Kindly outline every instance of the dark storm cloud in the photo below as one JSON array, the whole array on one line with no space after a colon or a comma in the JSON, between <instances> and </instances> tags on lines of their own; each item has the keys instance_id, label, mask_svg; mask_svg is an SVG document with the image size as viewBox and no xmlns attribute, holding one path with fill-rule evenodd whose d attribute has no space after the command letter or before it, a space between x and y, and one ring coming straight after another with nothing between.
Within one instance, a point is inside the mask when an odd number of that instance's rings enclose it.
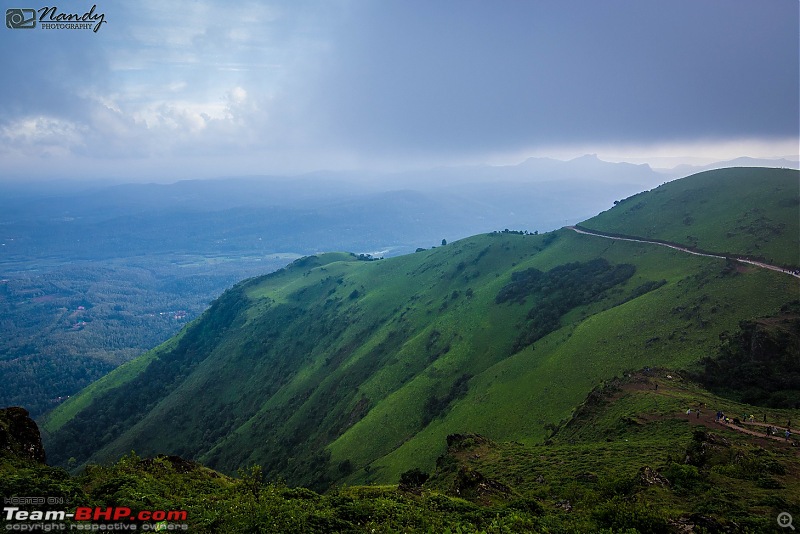
<instances>
[{"instance_id":1,"label":"dark storm cloud","mask_svg":"<svg viewBox=\"0 0 800 534\"><path fill-rule=\"evenodd\" d=\"M0 67L3 81L0 85L0 119L21 116L34 112L79 118L85 114L85 102L80 94L88 87L102 85L108 68L104 50L98 46L98 38L90 31L86 33L82 32L22 30L11 30L1 27L3 51Z\"/></svg>"},{"instance_id":2,"label":"dark storm cloud","mask_svg":"<svg viewBox=\"0 0 800 534\"><path fill-rule=\"evenodd\" d=\"M347 142L389 151L401 146L413 149L448 150L524 147L539 143L636 142L683 139L798 136L798 3L794 1L748 2L693 1L675 2L466 2L418 3L412 8L408 2L376 2L357 12L343 29L319 83L316 104L329 129Z\"/></svg>"},{"instance_id":3,"label":"dark storm cloud","mask_svg":"<svg viewBox=\"0 0 800 534\"><path fill-rule=\"evenodd\" d=\"M798 4L797 0L565 1L476 1L324 0L226 3L216 0L141 1L136 3L108 2L96 4L108 22L97 32L0 29L0 173L48 175L70 169L75 175L158 172L168 176L190 177L198 173L239 173L377 166L442 164L483 161L498 154L508 158L583 150L601 152L597 147L646 147L619 151L644 156L648 150L679 157L678 147L702 147L694 151L709 154L708 145L745 148L722 150L729 155L781 155L798 140ZM79 11L92 5L68 4Z\"/></svg>"}]
</instances>

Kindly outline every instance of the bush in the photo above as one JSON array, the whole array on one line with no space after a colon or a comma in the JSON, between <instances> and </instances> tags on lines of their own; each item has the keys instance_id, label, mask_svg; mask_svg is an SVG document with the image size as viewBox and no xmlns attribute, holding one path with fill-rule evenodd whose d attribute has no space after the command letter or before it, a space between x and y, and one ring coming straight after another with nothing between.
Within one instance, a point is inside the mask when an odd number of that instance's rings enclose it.
<instances>
[{"instance_id":1,"label":"bush","mask_svg":"<svg viewBox=\"0 0 800 534\"><path fill-rule=\"evenodd\" d=\"M510 283L501 288L495 299L496 304L511 303L523 304L529 299L536 303L526 315L526 321L513 347L514 351L521 350L553 331L559 328L561 317L575 307L601 300L607 290L628 280L635 273L635 266L628 264L613 265L603 259L599 258L588 262L574 262L558 266L545 273L534 268L513 272Z\"/></svg>"},{"instance_id":2,"label":"bush","mask_svg":"<svg viewBox=\"0 0 800 534\"><path fill-rule=\"evenodd\" d=\"M675 490L681 492L691 492L696 491L703 481L703 476L695 465L680 464L672 462L666 468L661 470L661 474L669 480Z\"/></svg>"},{"instance_id":3,"label":"bush","mask_svg":"<svg viewBox=\"0 0 800 534\"><path fill-rule=\"evenodd\" d=\"M621 531L632 529L653 534L670 532L670 526L666 518L659 514L652 506L635 502L628 502L616 497L593 510L592 516L599 526Z\"/></svg>"},{"instance_id":4,"label":"bush","mask_svg":"<svg viewBox=\"0 0 800 534\"><path fill-rule=\"evenodd\" d=\"M401 488L419 488L429 479L429 475L418 468L414 468L401 474L399 484Z\"/></svg>"}]
</instances>

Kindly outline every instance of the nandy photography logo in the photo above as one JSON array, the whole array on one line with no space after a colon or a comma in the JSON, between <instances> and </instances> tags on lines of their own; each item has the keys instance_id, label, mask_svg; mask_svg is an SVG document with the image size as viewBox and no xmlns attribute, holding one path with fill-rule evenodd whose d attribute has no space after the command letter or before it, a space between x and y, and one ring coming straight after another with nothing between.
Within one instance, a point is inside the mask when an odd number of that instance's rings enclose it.
<instances>
[{"instance_id":1,"label":"nandy photography logo","mask_svg":"<svg viewBox=\"0 0 800 534\"><path fill-rule=\"evenodd\" d=\"M106 21L104 13L97 13L97 5L92 5L90 9L82 13L74 13L60 12L56 6L48 6L36 9L30 8L7 8L6 13L6 25L8 29L33 29L38 28L46 30L51 29L84 30L91 30L96 33Z\"/></svg>"}]
</instances>

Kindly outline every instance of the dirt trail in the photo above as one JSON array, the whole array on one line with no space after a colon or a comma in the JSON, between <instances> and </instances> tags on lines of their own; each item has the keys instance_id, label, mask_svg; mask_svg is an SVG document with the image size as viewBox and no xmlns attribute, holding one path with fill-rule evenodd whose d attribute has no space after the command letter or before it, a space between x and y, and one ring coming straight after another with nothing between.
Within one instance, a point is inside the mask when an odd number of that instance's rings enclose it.
<instances>
[{"instance_id":1,"label":"dirt trail","mask_svg":"<svg viewBox=\"0 0 800 534\"><path fill-rule=\"evenodd\" d=\"M648 421L659 420L667 418L673 418L685 420L693 425L699 425L712 430L718 430L724 428L751 436L753 442L761 446L798 447L798 429L791 431L790 439L786 441L785 434L786 427L774 423L750 422L745 421L739 425L716 420L716 411L709 409L703 404L704 408L700 410L700 416L698 417L696 408L691 408L691 413L681 412L671 415L650 415L643 418ZM650 380L655 380L655 376L646 376L622 386L618 392L611 397L611 401L629 392L650 391L664 397L678 398L672 386L659 380L654 382L662 386L654 390L654 383ZM779 433L776 435L767 435L765 430L769 425Z\"/></svg>"},{"instance_id":2,"label":"dirt trail","mask_svg":"<svg viewBox=\"0 0 800 534\"><path fill-rule=\"evenodd\" d=\"M774 425L769 425L761 423L742 423L742 425L755 426L761 426L766 430L759 431L747 428L746 427L723 421L716 421L716 424L742 433L754 436L767 438L787 442L791 440L787 440L784 435L786 428ZM771 426L779 434L775 435L767 435L766 431L767 426Z\"/></svg>"},{"instance_id":3,"label":"dirt trail","mask_svg":"<svg viewBox=\"0 0 800 534\"><path fill-rule=\"evenodd\" d=\"M729 259L786 274L800 279L800 272L787 270L781 267L764 263L734 255L722 255L698 252L679 245L633 237L625 237L606 235L606 234L580 229L574 226L567 226L567 228L581 234L615 240L652 244L662 246L693 255L707 257L722 259Z\"/></svg>"},{"instance_id":4,"label":"dirt trail","mask_svg":"<svg viewBox=\"0 0 800 534\"><path fill-rule=\"evenodd\" d=\"M789 440L786 439L784 433L786 429L785 427L760 423L744 423L744 425L765 428L770 425L780 434L776 435L767 435L764 429L759 431L730 423L715 420L715 412L708 410L702 412L698 419L695 409L692 409L692 414L686 414L685 411L675 415L674 418L686 420L693 425L700 425L713 430L718 430L724 428L753 437L752 440L762 446L772 445L770 446L794 447L798 447L797 436L793 431Z\"/></svg>"},{"instance_id":5,"label":"dirt trail","mask_svg":"<svg viewBox=\"0 0 800 534\"><path fill-rule=\"evenodd\" d=\"M710 429L718 429L721 427L744 434L752 437L754 442L762 446L769 445L776 445L786 447L797 447L798 443L796 439L796 435L793 432L789 440L784 437L785 428L774 425L766 425L762 423L745 423L746 425L761 426L771 426L779 432L779 435L767 435L765 431L756 431L731 423L727 423L720 421L716 421L714 417L709 417L705 415L701 414L701 418L697 420L695 412L689 415L682 413L676 417L687 420L692 424L699 424Z\"/></svg>"}]
</instances>

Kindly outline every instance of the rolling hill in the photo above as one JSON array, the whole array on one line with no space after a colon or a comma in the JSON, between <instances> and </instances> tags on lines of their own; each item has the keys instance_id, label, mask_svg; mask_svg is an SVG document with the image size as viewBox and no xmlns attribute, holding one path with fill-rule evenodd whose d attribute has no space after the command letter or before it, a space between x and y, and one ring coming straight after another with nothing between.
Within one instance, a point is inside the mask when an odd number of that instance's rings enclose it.
<instances>
[{"instance_id":1,"label":"rolling hill","mask_svg":"<svg viewBox=\"0 0 800 534\"><path fill-rule=\"evenodd\" d=\"M613 200L659 183L664 177L647 166L605 162L587 156L568 162L547 159L529 160L520 165L437 168L404 173L320 172L299 176L259 176L204 180L187 180L169 184L114 184L64 181L16 184L0 179L0 314L3 318L3 334L0 339L1 406L25 406L35 419L106 373L173 336L186 322L199 316L219 294L240 280L272 271L297 258L327 250L343 250L393 257L441 242L506 227L543 231L574 223L610 205ZM569 205L559 204L568 195Z\"/></svg>"},{"instance_id":2,"label":"rolling hill","mask_svg":"<svg viewBox=\"0 0 800 534\"><path fill-rule=\"evenodd\" d=\"M790 169L730 168L699 173L686 180L676 180L618 202L616 207L586 221L580 225L588 229L672 242L699 249L751 257L778 265L796 268L800 265L800 219L797 215L800 204L800 189L797 178L799 171Z\"/></svg>"},{"instance_id":3,"label":"rolling hill","mask_svg":"<svg viewBox=\"0 0 800 534\"><path fill-rule=\"evenodd\" d=\"M341 482L352 484L396 482L401 473L416 467L430 472L452 434L478 433L490 439L534 445L551 436L599 384L641 368L700 369L700 360L718 354L720 334L738 331L740 321L773 316L800 296L800 282L792 276L726 260L694 256L650 244L602 239L564 229L540 235L504 231L475 236L428 250L377 262L341 252L305 257L274 273L242 282L219 297L205 313L170 341L111 373L47 415L42 422L49 459L62 466L109 461L129 452L178 454L229 473L245 465L260 464L267 476L322 490ZM582 226L608 232L681 242L690 226L698 249L760 255L791 266L797 258L798 171L733 169L694 175L626 200Z\"/></svg>"}]
</instances>

